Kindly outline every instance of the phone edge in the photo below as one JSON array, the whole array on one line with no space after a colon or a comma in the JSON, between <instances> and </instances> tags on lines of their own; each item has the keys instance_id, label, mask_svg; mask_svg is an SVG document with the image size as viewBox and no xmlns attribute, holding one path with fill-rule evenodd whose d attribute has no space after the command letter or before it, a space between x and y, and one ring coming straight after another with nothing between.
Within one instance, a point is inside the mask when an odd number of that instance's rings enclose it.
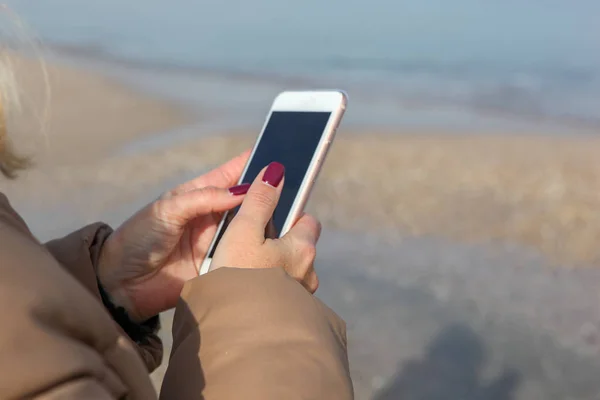
<instances>
[{"instance_id":1,"label":"phone edge","mask_svg":"<svg viewBox=\"0 0 600 400\"><path fill-rule=\"evenodd\" d=\"M331 92L339 92L342 96L342 100L338 108L332 112L336 112L335 121L330 120L319 145L320 147L313 157L313 160L319 153L320 157L315 165L309 166L311 172L305 176L304 180L298 192L301 196L296 199L292 207L280 234L280 237L287 233L291 227L298 219L301 215L305 207L321 169L346 109L348 100L348 96L346 92L342 90L327 90ZM223 215L212 240L207 250L206 255L200 265L197 267L198 275L203 275L209 271L212 262L212 258L208 257L216 243L217 238L223 226L229 211ZM245 175L273 112L277 97L272 103L259 134L255 141L250 155L242 173L241 178ZM242 183L240 178L238 185ZM310 173L310 180L307 179Z\"/></svg>"},{"instance_id":2,"label":"phone edge","mask_svg":"<svg viewBox=\"0 0 600 400\"><path fill-rule=\"evenodd\" d=\"M335 136L340 125L346 109L347 100L347 96L345 92L339 91L342 95L342 101L337 110L333 111L335 114L328 124L319 144L319 147L315 153L307 172L298 192L296 200L292 206L280 233L280 237L286 234L302 215L323 165ZM318 160L313 164L315 159Z\"/></svg>"}]
</instances>

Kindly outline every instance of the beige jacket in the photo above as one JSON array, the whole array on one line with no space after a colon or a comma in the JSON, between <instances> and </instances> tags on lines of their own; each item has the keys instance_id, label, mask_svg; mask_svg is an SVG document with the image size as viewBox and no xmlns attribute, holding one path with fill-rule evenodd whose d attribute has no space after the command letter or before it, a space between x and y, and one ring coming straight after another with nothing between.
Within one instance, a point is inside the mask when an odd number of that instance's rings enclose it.
<instances>
[{"instance_id":1,"label":"beige jacket","mask_svg":"<svg viewBox=\"0 0 600 400\"><path fill-rule=\"evenodd\" d=\"M161 362L162 345L156 335L149 335L134 344L113 320L100 301L94 267L103 243L111 229L102 224L89 226L64 238L42 245L32 235L23 221L10 206L4 195L0 196L0 399L32 398L37 399L153 399L157 397L147 374ZM347 399L353 398L348 366L344 323L329 309L288 276L282 269L250 270L224 268L186 283L176 310L173 331L173 348L160 399Z\"/></svg>"}]
</instances>

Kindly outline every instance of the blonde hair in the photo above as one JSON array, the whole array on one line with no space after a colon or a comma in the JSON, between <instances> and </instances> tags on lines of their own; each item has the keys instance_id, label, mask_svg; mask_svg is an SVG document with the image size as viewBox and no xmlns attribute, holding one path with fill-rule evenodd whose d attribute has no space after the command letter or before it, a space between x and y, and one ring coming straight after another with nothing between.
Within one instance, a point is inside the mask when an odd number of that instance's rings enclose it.
<instances>
[{"instance_id":1,"label":"blonde hair","mask_svg":"<svg viewBox=\"0 0 600 400\"><path fill-rule=\"evenodd\" d=\"M18 172L28 168L32 164L30 158L18 154L9 138L8 133L11 123L15 116L22 111L21 97L17 78L15 74L18 69L14 66L14 55L22 50L39 56L39 64L46 88L46 105L48 106L50 90L47 69L34 34L15 13L5 4L0 4L0 54L0 174L7 178L12 179L16 178ZM14 49L10 43L17 44ZM48 111L47 106L44 110L44 114ZM1 39L9 39L5 41Z\"/></svg>"},{"instance_id":2,"label":"blonde hair","mask_svg":"<svg viewBox=\"0 0 600 400\"><path fill-rule=\"evenodd\" d=\"M30 166L30 160L26 157L20 156L15 152L11 143L8 137L8 124L7 111L8 107L20 108L18 93L16 87L16 81L10 63L6 57L0 58L0 173L10 179L16 178L18 171L25 169Z\"/></svg>"}]
</instances>

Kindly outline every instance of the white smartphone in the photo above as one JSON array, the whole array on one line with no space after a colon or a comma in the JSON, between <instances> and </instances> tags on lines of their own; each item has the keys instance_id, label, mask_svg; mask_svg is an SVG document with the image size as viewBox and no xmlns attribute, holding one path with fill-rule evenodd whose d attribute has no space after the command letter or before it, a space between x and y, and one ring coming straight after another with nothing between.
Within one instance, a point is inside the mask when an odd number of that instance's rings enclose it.
<instances>
[{"instance_id":1,"label":"white smartphone","mask_svg":"<svg viewBox=\"0 0 600 400\"><path fill-rule=\"evenodd\" d=\"M343 91L288 91L278 95L274 101L262 130L257 140L239 183L251 183L262 169L274 160L285 166L285 180L279 202L273 215L271 227L275 231L274 236L279 237L285 235L301 215L346 108L347 96ZM226 214L220 224L199 271L201 275L209 271L213 255L228 225L237 212L237 208Z\"/></svg>"}]
</instances>

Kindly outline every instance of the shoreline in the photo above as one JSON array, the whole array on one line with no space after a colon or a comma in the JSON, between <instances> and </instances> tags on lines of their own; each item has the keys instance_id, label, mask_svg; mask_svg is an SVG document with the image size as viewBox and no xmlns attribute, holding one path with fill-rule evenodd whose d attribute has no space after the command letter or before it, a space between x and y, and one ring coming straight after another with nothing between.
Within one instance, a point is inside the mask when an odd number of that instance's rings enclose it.
<instances>
[{"instance_id":1,"label":"shoreline","mask_svg":"<svg viewBox=\"0 0 600 400\"><path fill-rule=\"evenodd\" d=\"M448 122L443 119L438 123L427 123L432 115L454 114L459 115L465 114L455 128L457 130L469 129L469 125L493 125L495 130L502 131L516 128L530 131L536 127L547 134L570 134L575 131L584 134L596 134L600 129L600 120L595 121L589 118L572 117L568 115L561 116L539 113L522 113L501 109L503 108L468 104L458 104L449 99L423 99L393 95L379 88L373 89L369 86L353 84L349 89L352 110L359 112L353 105L356 100L360 108L368 107L372 101L379 102L385 98L385 107L390 107L397 111L387 110L386 113L400 112L405 120L411 120L411 114L423 114L416 123L410 122L413 128L444 130ZM49 44L48 48L57 54L59 59L81 64L88 67L100 64L113 68L145 72L164 77L188 78L192 80L214 79L224 83L232 93L247 85L277 88L271 97L265 98L265 107L269 106L274 94L283 90L300 90L317 87L331 87L321 79L305 75L288 75L273 73L262 73L255 71L234 70L216 67L187 66L164 62L129 59L109 52L103 49L76 45ZM394 121L386 115L380 128L391 130L403 125L402 118ZM376 119L361 116L364 125L371 126L378 123ZM374 109L366 112L377 115L380 110ZM129 79L125 78L122 82L126 84Z\"/></svg>"}]
</instances>

